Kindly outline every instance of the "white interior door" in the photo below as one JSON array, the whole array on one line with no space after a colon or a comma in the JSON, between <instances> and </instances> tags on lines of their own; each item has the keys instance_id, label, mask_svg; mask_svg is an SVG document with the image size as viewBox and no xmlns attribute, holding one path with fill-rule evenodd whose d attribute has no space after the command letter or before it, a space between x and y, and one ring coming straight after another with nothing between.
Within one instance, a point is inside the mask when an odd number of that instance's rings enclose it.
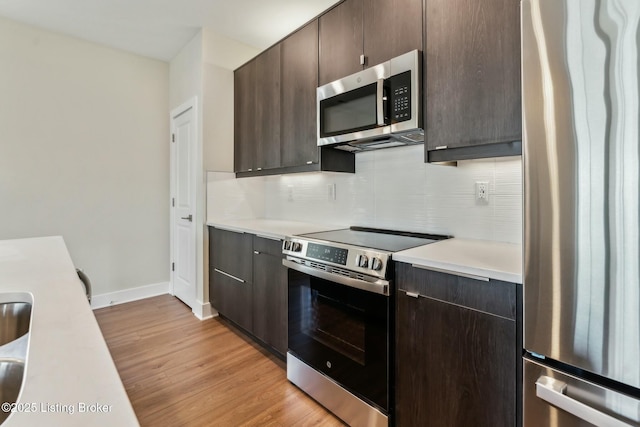
<instances>
[{"instance_id":1,"label":"white interior door","mask_svg":"<svg viewBox=\"0 0 640 427\"><path fill-rule=\"evenodd\" d=\"M189 108L172 117L172 153L173 157L172 166L173 188L172 211L172 226L173 230L172 249L173 258L171 278L174 295L193 308L196 297L196 224L195 220L196 208L196 131L194 112L194 108Z\"/></svg>"}]
</instances>

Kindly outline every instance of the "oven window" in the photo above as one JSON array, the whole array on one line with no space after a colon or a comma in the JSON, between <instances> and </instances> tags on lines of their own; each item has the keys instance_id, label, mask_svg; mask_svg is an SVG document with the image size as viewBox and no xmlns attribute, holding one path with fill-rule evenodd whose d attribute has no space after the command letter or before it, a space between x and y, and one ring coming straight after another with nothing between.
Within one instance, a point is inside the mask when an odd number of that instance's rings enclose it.
<instances>
[{"instance_id":1,"label":"oven window","mask_svg":"<svg viewBox=\"0 0 640 427\"><path fill-rule=\"evenodd\" d=\"M303 332L322 344L346 356L361 365L365 365L365 315L364 310L348 305L324 295L314 289L308 295L310 301L306 304L309 308L306 324L303 324Z\"/></svg>"}]
</instances>

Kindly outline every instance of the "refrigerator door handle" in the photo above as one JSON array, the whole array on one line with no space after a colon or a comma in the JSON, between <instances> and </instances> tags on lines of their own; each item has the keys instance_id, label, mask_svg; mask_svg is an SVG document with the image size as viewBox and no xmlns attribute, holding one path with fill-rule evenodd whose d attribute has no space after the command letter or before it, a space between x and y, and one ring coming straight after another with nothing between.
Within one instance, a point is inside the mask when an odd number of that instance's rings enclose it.
<instances>
[{"instance_id":1,"label":"refrigerator door handle","mask_svg":"<svg viewBox=\"0 0 640 427\"><path fill-rule=\"evenodd\" d=\"M540 376L536 382L536 396L543 400L581 419L597 426L620 427L633 427L633 426L595 409L566 395L567 384L563 382L547 376Z\"/></svg>"}]
</instances>

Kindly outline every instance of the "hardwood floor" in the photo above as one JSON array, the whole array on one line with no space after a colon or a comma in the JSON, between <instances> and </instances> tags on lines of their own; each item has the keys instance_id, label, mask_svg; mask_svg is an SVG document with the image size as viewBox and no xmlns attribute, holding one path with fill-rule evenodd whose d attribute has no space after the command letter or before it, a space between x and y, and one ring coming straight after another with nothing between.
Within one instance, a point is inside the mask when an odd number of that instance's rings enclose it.
<instances>
[{"instance_id":1,"label":"hardwood floor","mask_svg":"<svg viewBox=\"0 0 640 427\"><path fill-rule=\"evenodd\" d=\"M217 318L199 322L188 307L172 296L165 295L97 310L95 314L141 426L338 426L345 425L306 395L286 380L285 363L244 337L225 321Z\"/></svg>"}]
</instances>

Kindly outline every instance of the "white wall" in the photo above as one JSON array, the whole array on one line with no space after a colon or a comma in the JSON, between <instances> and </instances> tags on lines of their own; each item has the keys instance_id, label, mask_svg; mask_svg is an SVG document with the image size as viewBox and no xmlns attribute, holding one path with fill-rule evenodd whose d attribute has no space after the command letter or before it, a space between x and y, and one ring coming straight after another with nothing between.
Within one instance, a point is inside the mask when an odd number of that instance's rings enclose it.
<instances>
[{"instance_id":1,"label":"white wall","mask_svg":"<svg viewBox=\"0 0 640 427\"><path fill-rule=\"evenodd\" d=\"M171 110L183 104L193 97L201 95L202 89L202 36L200 31L191 41L186 44L176 57L172 59L169 65L170 74L169 95L169 104Z\"/></svg>"},{"instance_id":2,"label":"white wall","mask_svg":"<svg viewBox=\"0 0 640 427\"><path fill-rule=\"evenodd\" d=\"M235 40L224 37L207 28L202 28L203 43L205 47L203 51L203 62L221 67L230 70L234 70L254 57L262 51L255 47L244 44Z\"/></svg>"},{"instance_id":3,"label":"white wall","mask_svg":"<svg viewBox=\"0 0 640 427\"><path fill-rule=\"evenodd\" d=\"M203 49L202 53L203 95L203 115L206 119L203 123L204 169L209 171L228 172L233 172L234 152L234 78L233 71L238 67L259 53L258 49L219 35L204 27L201 33Z\"/></svg>"},{"instance_id":4,"label":"white wall","mask_svg":"<svg viewBox=\"0 0 640 427\"><path fill-rule=\"evenodd\" d=\"M203 63L204 80L203 85L203 117L207 119L203 123L203 166L205 170L233 172L234 161L234 76L232 71L213 64Z\"/></svg>"},{"instance_id":5,"label":"white wall","mask_svg":"<svg viewBox=\"0 0 640 427\"><path fill-rule=\"evenodd\" d=\"M356 225L444 234L459 237L521 243L522 225L521 157L476 160L459 162L457 167L445 166L423 163L423 146L384 149L356 155L356 174L308 174L267 178L265 216L269 218L300 219L305 218L313 222L339 222L345 225ZM489 205L477 204L475 198L475 181L490 181ZM328 201L327 185L336 183L336 201ZM289 186L293 186L294 202L288 201Z\"/></svg>"},{"instance_id":6,"label":"white wall","mask_svg":"<svg viewBox=\"0 0 640 427\"><path fill-rule=\"evenodd\" d=\"M423 146L385 149L356 155L356 174L326 173L294 174L261 178L230 179L209 174L208 190L209 198L218 200L222 208L215 210L211 208L209 218L247 218L253 213L260 218L299 220L348 226L355 225L452 235L458 237L519 243L522 239L522 198L521 157L490 159L459 162L457 167L423 164ZM477 204L475 198L475 181L490 181L489 205ZM264 212L247 202L257 194L263 194L259 201L264 201ZM336 200L330 200L328 186L336 183ZM290 186L293 192L293 201L289 200Z\"/></svg>"},{"instance_id":7,"label":"white wall","mask_svg":"<svg viewBox=\"0 0 640 427\"><path fill-rule=\"evenodd\" d=\"M206 177L205 170L233 171L233 69L255 55L259 50L220 36L207 29L202 29L197 34L170 63L170 106L172 111L194 97L197 101L197 120L198 126L197 151L200 158L196 173L196 203L195 222L199 225L196 230L196 306L192 308L199 317L207 316L208 286L208 240L206 232Z\"/></svg>"},{"instance_id":8,"label":"white wall","mask_svg":"<svg viewBox=\"0 0 640 427\"><path fill-rule=\"evenodd\" d=\"M265 178L261 177L256 177L236 179L234 173L214 172L207 172L207 216L208 220L217 219L246 219L261 218L265 217Z\"/></svg>"},{"instance_id":9,"label":"white wall","mask_svg":"<svg viewBox=\"0 0 640 427\"><path fill-rule=\"evenodd\" d=\"M168 281L169 161L168 138L168 64L20 24L0 17L0 239L53 235L63 235L76 266L83 268L91 279L96 295L124 289Z\"/></svg>"}]
</instances>

